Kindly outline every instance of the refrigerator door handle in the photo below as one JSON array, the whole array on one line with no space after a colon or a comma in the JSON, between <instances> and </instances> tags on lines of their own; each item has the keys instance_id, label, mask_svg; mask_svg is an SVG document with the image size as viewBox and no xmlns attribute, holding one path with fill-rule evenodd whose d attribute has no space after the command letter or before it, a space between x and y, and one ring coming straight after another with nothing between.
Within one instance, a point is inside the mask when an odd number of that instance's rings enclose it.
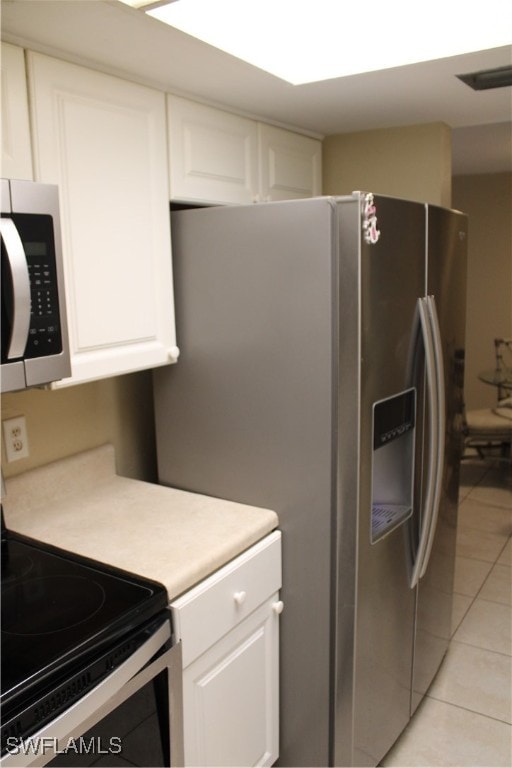
<instances>
[{"instance_id":1,"label":"refrigerator door handle","mask_svg":"<svg viewBox=\"0 0 512 768\"><path fill-rule=\"evenodd\" d=\"M428 296L426 300L429 320L431 327L434 350L435 366L435 382L437 393L437 404L435 416L437 420L436 434L437 442L435 446L436 464L432 502L432 513L430 518L428 535L419 578L423 577L427 569L433 544L437 523L439 511L443 476L444 458L446 409L445 398L445 383L443 359L443 352L439 322L434 296Z\"/></svg>"},{"instance_id":2,"label":"refrigerator door handle","mask_svg":"<svg viewBox=\"0 0 512 768\"><path fill-rule=\"evenodd\" d=\"M426 297L418 299L417 307L425 354L426 387L427 393L429 428L429 440L427 462L426 494L417 552L411 576L410 584L411 588L415 588L421 578L431 527L431 523L434 512L434 504L437 467L437 460L436 453L438 444L437 391L436 361L432 327L428 305Z\"/></svg>"}]
</instances>

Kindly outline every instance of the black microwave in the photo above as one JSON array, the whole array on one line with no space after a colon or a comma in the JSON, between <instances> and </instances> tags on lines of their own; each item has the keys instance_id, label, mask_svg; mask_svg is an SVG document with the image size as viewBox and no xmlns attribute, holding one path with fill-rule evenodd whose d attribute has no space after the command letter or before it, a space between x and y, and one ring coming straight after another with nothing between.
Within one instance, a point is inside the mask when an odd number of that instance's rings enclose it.
<instances>
[{"instance_id":1,"label":"black microwave","mask_svg":"<svg viewBox=\"0 0 512 768\"><path fill-rule=\"evenodd\" d=\"M0 179L0 195L1 205L0 228L1 250L1 392L9 392L47 384L71 375L64 288L58 186L29 181Z\"/></svg>"}]
</instances>

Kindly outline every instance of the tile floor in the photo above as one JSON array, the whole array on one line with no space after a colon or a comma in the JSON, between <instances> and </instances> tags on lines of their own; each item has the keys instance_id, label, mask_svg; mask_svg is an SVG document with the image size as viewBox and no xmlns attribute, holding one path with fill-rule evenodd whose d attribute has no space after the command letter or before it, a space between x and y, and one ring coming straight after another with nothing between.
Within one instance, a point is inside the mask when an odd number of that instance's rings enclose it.
<instances>
[{"instance_id":1,"label":"tile floor","mask_svg":"<svg viewBox=\"0 0 512 768\"><path fill-rule=\"evenodd\" d=\"M400 739L383 761L382 766L472 766L485 767L512 766L512 636L512 473L506 464L491 465L475 459L463 462L461 480L452 642L442 666L427 695Z\"/></svg>"}]
</instances>

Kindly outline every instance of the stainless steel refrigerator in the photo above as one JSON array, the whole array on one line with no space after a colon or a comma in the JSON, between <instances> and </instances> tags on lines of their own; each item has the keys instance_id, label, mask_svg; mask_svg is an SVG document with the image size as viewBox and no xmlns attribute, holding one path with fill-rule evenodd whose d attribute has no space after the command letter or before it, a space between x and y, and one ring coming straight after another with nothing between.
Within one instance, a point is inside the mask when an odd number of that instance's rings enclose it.
<instances>
[{"instance_id":1,"label":"stainless steel refrigerator","mask_svg":"<svg viewBox=\"0 0 512 768\"><path fill-rule=\"evenodd\" d=\"M439 207L357 192L352 195L237 207L209 208L172 213L172 229L177 321L181 354L177 365L153 372L159 480L162 484L275 509L283 534L283 574L280 664L280 766L377 765L404 729L439 667L450 638L459 467L465 322L466 216Z\"/></svg>"}]
</instances>

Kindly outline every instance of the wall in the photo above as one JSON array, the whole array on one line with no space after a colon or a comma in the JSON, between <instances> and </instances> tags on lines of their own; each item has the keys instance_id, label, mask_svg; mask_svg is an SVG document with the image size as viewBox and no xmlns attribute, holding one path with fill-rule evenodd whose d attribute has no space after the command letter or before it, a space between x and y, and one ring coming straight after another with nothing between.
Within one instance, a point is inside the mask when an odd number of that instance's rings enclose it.
<instances>
[{"instance_id":1,"label":"wall","mask_svg":"<svg viewBox=\"0 0 512 768\"><path fill-rule=\"evenodd\" d=\"M465 390L466 407L470 409L496 405L496 388L479 381L477 372L494 367L494 337L512 338L512 173L500 173L453 177L453 206L469 214L468 279L466 329L466 357ZM512 353L508 357L508 363L512 366Z\"/></svg>"},{"instance_id":2,"label":"wall","mask_svg":"<svg viewBox=\"0 0 512 768\"><path fill-rule=\"evenodd\" d=\"M125 476L151 481L156 481L156 466L151 372L142 372L56 390L30 390L18 393L9 393L2 396L2 420L23 414L26 419L30 457L15 462L7 463L4 455L4 444L2 439L2 471L5 478L108 442L115 446L118 473Z\"/></svg>"},{"instance_id":3,"label":"wall","mask_svg":"<svg viewBox=\"0 0 512 768\"><path fill-rule=\"evenodd\" d=\"M349 194L355 190L362 190L447 206L451 206L451 131L444 123L427 124L343 134L327 137L323 143L323 194Z\"/></svg>"}]
</instances>

